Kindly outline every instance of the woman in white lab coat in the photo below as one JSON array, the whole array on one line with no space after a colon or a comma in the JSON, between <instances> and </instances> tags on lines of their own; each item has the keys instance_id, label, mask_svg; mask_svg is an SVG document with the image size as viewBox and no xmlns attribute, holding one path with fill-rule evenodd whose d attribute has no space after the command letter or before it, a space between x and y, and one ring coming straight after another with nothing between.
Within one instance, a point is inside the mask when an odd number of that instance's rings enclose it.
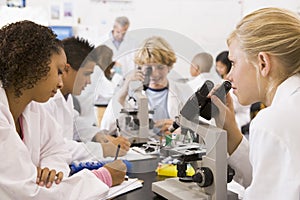
<instances>
[{"instance_id":1,"label":"woman in white lab coat","mask_svg":"<svg viewBox=\"0 0 300 200\"><path fill-rule=\"evenodd\" d=\"M192 90L185 84L174 82L167 78L168 73L172 70L173 65L176 61L176 56L174 51L165 39L154 35L153 37L147 38L142 45L137 51L135 55L135 64L140 67L126 77L126 79L122 85L122 88L118 91L116 96L112 99L107 108L102 119L101 125L101 129L112 130L116 127L116 119L119 117L121 108L128 104L128 97L129 83L136 80L144 82L146 70L148 67L152 67L152 72L149 78L149 84L144 92L148 98L149 108L154 111L153 118L156 126L161 129L164 133L172 123L176 116L178 116L181 108L192 93Z\"/></svg>"},{"instance_id":2,"label":"woman in white lab coat","mask_svg":"<svg viewBox=\"0 0 300 200\"><path fill-rule=\"evenodd\" d=\"M300 58L300 18L295 14L284 9L270 8L265 8L253 12L243 18L236 28L230 35L227 41L229 49L229 58L233 65L228 77L232 84L233 91L242 105L248 105L257 102L263 102L267 107L259 112L250 124L249 141L242 135L235 121L232 100L227 94L227 105L223 104L216 96L212 96L212 100L218 107L221 112L217 119L216 119L220 127L225 118L224 127L228 134L228 152L230 156L228 160L229 164L236 172L234 179L245 187L244 199L267 200L280 200L284 199L295 200L300 199L300 163L299 159L300 145L300 125L299 121L300 115Z\"/></svg>"},{"instance_id":3,"label":"woman in white lab coat","mask_svg":"<svg viewBox=\"0 0 300 200\"><path fill-rule=\"evenodd\" d=\"M61 87L61 74L64 69L66 62L66 56L60 43L56 38L52 31L46 27L38 25L29 21L23 21L5 26L0 29L0 69L1 73L0 78L1 83L0 96L0 150L1 154L0 175L0 196L4 199L99 199L104 197L107 193L109 186L120 183L124 179L125 169L126 167L119 163L112 163L111 165L92 172L87 170L78 173L71 177L67 177L69 172L69 168L70 154L65 148L63 140L61 136L61 131L55 122L37 102L45 102L56 93L57 89ZM52 179L57 172L64 172L64 179L57 182L59 184L48 185L48 179ZM42 175L38 174L37 168L42 168ZM46 182L47 188L43 186L42 181ZM115 179L115 174L118 174L119 179ZM44 169L48 167L50 172ZM101 172L103 169L108 171Z\"/></svg>"}]
</instances>

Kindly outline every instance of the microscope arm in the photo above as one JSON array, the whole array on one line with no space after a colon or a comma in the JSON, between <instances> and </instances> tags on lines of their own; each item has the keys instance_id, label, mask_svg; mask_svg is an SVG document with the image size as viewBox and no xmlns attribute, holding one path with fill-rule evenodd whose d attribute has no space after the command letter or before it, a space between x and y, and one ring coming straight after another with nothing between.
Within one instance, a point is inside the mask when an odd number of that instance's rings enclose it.
<instances>
[{"instance_id":1,"label":"microscope arm","mask_svg":"<svg viewBox=\"0 0 300 200\"><path fill-rule=\"evenodd\" d=\"M213 184L207 187L204 187L205 192L211 195L213 199L225 199L227 196L227 134L225 130L217 128L217 127L198 121L198 123L192 122L188 120L182 116L180 116L180 126L185 127L190 129L199 135L199 140L201 137L204 141L206 148L206 155L202 157L201 167L209 168L213 175Z\"/></svg>"},{"instance_id":2,"label":"microscope arm","mask_svg":"<svg viewBox=\"0 0 300 200\"><path fill-rule=\"evenodd\" d=\"M144 93L143 92L143 83L140 81L131 81L129 84L129 88L128 93L129 97L133 98L135 101L137 105L137 117L139 120L139 136L137 137L144 138L148 138L149 128L149 114L148 103L148 99Z\"/></svg>"}]
</instances>

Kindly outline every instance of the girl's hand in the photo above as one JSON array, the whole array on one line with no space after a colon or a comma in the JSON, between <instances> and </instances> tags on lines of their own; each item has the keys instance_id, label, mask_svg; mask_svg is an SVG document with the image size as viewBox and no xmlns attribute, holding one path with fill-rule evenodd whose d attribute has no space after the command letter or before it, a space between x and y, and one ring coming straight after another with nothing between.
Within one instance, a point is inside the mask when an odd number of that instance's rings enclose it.
<instances>
[{"instance_id":1,"label":"girl's hand","mask_svg":"<svg viewBox=\"0 0 300 200\"><path fill-rule=\"evenodd\" d=\"M57 174L56 170L48 170L50 169L46 167L42 169L39 167L37 167L37 176L36 183L40 186L47 186L45 187L49 188L53 185L52 184L54 180L56 184L58 184L62 181L63 177L63 172L58 172Z\"/></svg>"},{"instance_id":2,"label":"girl's hand","mask_svg":"<svg viewBox=\"0 0 300 200\"><path fill-rule=\"evenodd\" d=\"M116 160L110 163L105 164L104 167L110 172L112 179L112 186L118 185L122 183L124 181L127 169L126 166L123 161L119 160Z\"/></svg>"},{"instance_id":3,"label":"girl's hand","mask_svg":"<svg viewBox=\"0 0 300 200\"><path fill-rule=\"evenodd\" d=\"M227 143L229 156L230 155L235 151L235 150L238 146L242 140L243 136L237 124L235 118L235 114L232 99L229 93L226 96L226 106L217 96L213 95L211 97L212 102L216 105L219 110L219 114L215 117L216 124L218 127L223 129L227 131L227 135L228 141Z\"/></svg>"}]
</instances>

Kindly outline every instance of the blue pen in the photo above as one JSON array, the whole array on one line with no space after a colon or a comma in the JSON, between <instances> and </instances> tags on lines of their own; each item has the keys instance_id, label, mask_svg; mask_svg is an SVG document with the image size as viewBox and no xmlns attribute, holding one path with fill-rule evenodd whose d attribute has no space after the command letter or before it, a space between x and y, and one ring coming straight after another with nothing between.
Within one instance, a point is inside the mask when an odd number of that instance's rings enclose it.
<instances>
[{"instance_id":1,"label":"blue pen","mask_svg":"<svg viewBox=\"0 0 300 200\"><path fill-rule=\"evenodd\" d=\"M120 146L120 144L118 144L116 153L114 161L115 160L116 160L119 154Z\"/></svg>"}]
</instances>

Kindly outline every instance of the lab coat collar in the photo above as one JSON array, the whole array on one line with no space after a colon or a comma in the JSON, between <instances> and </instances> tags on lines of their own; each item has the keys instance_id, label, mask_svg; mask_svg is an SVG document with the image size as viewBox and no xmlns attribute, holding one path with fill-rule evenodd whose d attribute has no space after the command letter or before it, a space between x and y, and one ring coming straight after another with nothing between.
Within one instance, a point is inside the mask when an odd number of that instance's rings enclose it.
<instances>
[{"instance_id":1,"label":"lab coat collar","mask_svg":"<svg viewBox=\"0 0 300 200\"><path fill-rule=\"evenodd\" d=\"M57 92L53 98L54 101L62 102L67 104L68 105L73 105L73 101L72 96L71 94L68 95L67 100L65 98L60 90L57 90Z\"/></svg>"},{"instance_id":2,"label":"lab coat collar","mask_svg":"<svg viewBox=\"0 0 300 200\"><path fill-rule=\"evenodd\" d=\"M72 115L73 111L73 99L71 95L72 94L69 94L67 100L66 100L61 91L62 90L57 90L57 92L53 98L53 101L55 101L57 106L58 105L59 105L65 108L68 108L66 109L70 115L70 112Z\"/></svg>"},{"instance_id":3,"label":"lab coat collar","mask_svg":"<svg viewBox=\"0 0 300 200\"><path fill-rule=\"evenodd\" d=\"M6 94L5 90L1 87L0 92L0 102L7 106L9 109L9 106ZM0 84L2 85L1 81Z\"/></svg>"},{"instance_id":4,"label":"lab coat collar","mask_svg":"<svg viewBox=\"0 0 300 200\"><path fill-rule=\"evenodd\" d=\"M4 89L2 87L0 90L0 102L7 106L8 110L9 109L9 105L6 93ZM29 110L29 112L31 112L31 108L32 107L28 106L29 105L33 102L29 103L25 108L22 114L28 112L27 110Z\"/></svg>"},{"instance_id":5,"label":"lab coat collar","mask_svg":"<svg viewBox=\"0 0 300 200\"><path fill-rule=\"evenodd\" d=\"M38 110L35 109L35 104L38 104L35 102L30 102L32 103L28 104L22 114L23 120L23 128L24 142L26 143L34 139L36 141L40 141L40 135L36 134L33 135L32 131L28 131L31 130L40 130L40 125L38 122L40 121L38 113ZM0 103L4 105L7 109L3 110L1 110L8 120L10 125L14 127L15 127L15 125L13 117L9 110L9 106L7 97L4 89L0 87ZM31 152L36 152L33 154L37 154L40 152L39 151L36 147L32 146L28 146L27 149ZM38 159L33 159L34 164L38 164ZM17 141L21 141L21 140L17 133L14 135L19 137ZM21 142L20 145L25 143ZM29 126L31 126L30 128L29 130ZM35 156L31 157L34 158L34 157ZM22 148L24 147L19 147Z\"/></svg>"},{"instance_id":6,"label":"lab coat collar","mask_svg":"<svg viewBox=\"0 0 300 200\"><path fill-rule=\"evenodd\" d=\"M169 115L170 118L174 119L176 115L177 117L182 106L182 99L180 89L175 82L169 79L168 82L168 90L169 88L167 103L167 107Z\"/></svg>"},{"instance_id":7,"label":"lab coat collar","mask_svg":"<svg viewBox=\"0 0 300 200\"><path fill-rule=\"evenodd\" d=\"M39 134L44 134L35 130L41 130L40 124L39 122L41 121L38 108L39 104L39 103L32 101L31 103L27 105L27 106L22 114L23 120L23 131L24 137L23 142L25 143L28 150L30 152L31 158L34 164L37 165L39 164L40 156L39 157L40 151L40 140L41 135Z\"/></svg>"},{"instance_id":8,"label":"lab coat collar","mask_svg":"<svg viewBox=\"0 0 300 200\"><path fill-rule=\"evenodd\" d=\"M109 32L109 37L111 41L116 42L117 42L113 36L113 30ZM120 44L126 40L126 37L128 33L128 31L127 31L122 40L122 41L119 42Z\"/></svg>"},{"instance_id":9,"label":"lab coat collar","mask_svg":"<svg viewBox=\"0 0 300 200\"><path fill-rule=\"evenodd\" d=\"M54 96L53 98L52 96L53 100L55 100L59 99L64 98L64 97L60 89L58 89L56 94Z\"/></svg>"},{"instance_id":10,"label":"lab coat collar","mask_svg":"<svg viewBox=\"0 0 300 200\"><path fill-rule=\"evenodd\" d=\"M5 108L8 108L6 109L1 109L2 114L6 116L8 117L6 118L10 121L8 122L15 127L15 123L12 115L10 112L9 105L5 90L1 87L0 90L0 105L3 104Z\"/></svg>"},{"instance_id":11,"label":"lab coat collar","mask_svg":"<svg viewBox=\"0 0 300 200\"><path fill-rule=\"evenodd\" d=\"M300 74L297 74L290 77L284 81L278 86L272 102L271 106L275 105L280 102L286 99L286 97L291 95L300 89Z\"/></svg>"},{"instance_id":12,"label":"lab coat collar","mask_svg":"<svg viewBox=\"0 0 300 200\"><path fill-rule=\"evenodd\" d=\"M30 122L34 125L39 123L37 123L39 120L38 113L39 111L35 108L36 106L34 105L38 103L35 102L33 101L27 105L24 110L22 114L23 118L24 118L23 125L27 124L28 119L30 118L32 122ZM2 87L0 90L0 102L6 106L7 106L8 110L9 111L9 105L7 97L4 89ZM12 114L9 112L10 115L11 120L10 124L15 125ZM28 117L29 116L31 117Z\"/></svg>"},{"instance_id":13,"label":"lab coat collar","mask_svg":"<svg viewBox=\"0 0 300 200\"><path fill-rule=\"evenodd\" d=\"M169 90L169 95L171 95L173 97L177 97L178 94L176 94L178 90L177 91L176 85L172 80L168 80L168 86L167 86Z\"/></svg>"}]
</instances>

